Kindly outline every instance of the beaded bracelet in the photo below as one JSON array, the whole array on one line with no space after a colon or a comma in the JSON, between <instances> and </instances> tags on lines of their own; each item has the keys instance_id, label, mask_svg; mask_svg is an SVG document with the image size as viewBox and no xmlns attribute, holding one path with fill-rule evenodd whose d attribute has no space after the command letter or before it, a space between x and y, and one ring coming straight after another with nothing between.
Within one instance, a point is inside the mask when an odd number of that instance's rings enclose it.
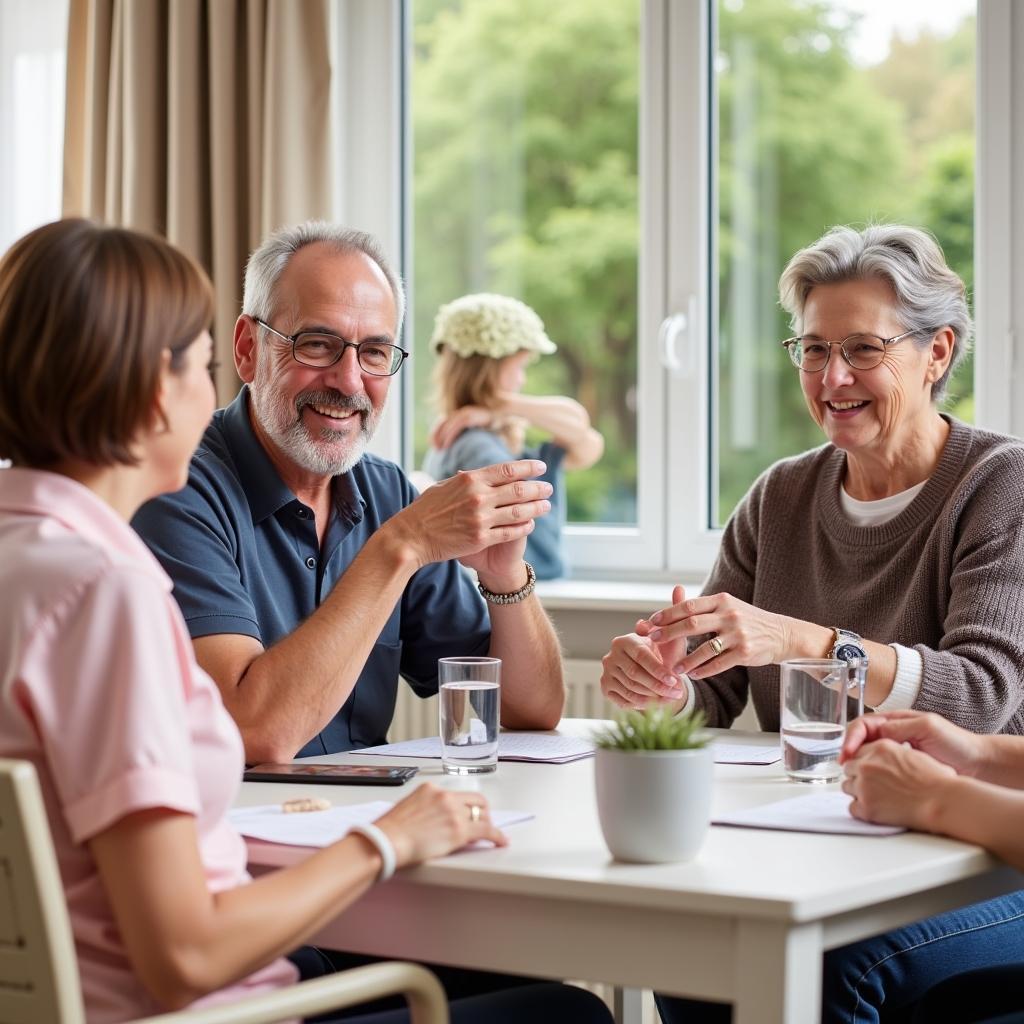
<instances>
[{"instance_id":1,"label":"beaded bracelet","mask_svg":"<svg viewBox=\"0 0 1024 1024\"><path fill-rule=\"evenodd\" d=\"M381 857L382 863L380 871L377 877L378 882L386 881L393 875L396 867L396 855L393 844L384 832L377 826L371 823L358 823L351 826L349 831L364 836L377 850Z\"/></svg>"},{"instance_id":2,"label":"beaded bracelet","mask_svg":"<svg viewBox=\"0 0 1024 1024\"><path fill-rule=\"evenodd\" d=\"M526 599L534 590L537 578L535 571L530 563L524 562L527 572L527 583L518 590L507 593L498 593L488 590L481 583L477 584L479 592L488 603L499 605L508 605L518 603Z\"/></svg>"}]
</instances>

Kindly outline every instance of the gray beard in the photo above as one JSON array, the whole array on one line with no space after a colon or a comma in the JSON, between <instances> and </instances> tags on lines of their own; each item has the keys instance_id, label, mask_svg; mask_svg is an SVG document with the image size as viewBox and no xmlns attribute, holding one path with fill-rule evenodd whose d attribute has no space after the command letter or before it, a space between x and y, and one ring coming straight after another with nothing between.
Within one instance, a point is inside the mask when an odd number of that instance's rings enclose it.
<instances>
[{"instance_id":1,"label":"gray beard","mask_svg":"<svg viewBox=\"0 0 1024 1024\"><path fill-rule=\"evenodd\" d=\"M337 476L348 472L360 461L376 427L377 417L369 400L365 395L346 395L334 390L302 393L296 397L292 411L287 407L272 382L255 380L250 388L250 397L255 417L264 431L284 455L304 470L323 476ZM321 428L318 436L311 435L301 420L302 408L315 404L328 405L361 412L361 430L343 453L335 454L315 442L322 441L332 446L338 445L336 434L328 428Z\"/></svg>"}]
</instances>

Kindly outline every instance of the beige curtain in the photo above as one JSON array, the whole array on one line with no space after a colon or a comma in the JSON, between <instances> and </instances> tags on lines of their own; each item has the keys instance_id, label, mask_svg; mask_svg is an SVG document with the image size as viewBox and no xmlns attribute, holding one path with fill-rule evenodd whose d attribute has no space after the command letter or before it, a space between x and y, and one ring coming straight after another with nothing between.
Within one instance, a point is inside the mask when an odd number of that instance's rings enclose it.
<instances>
[{"instance_id":1,"label":"beige curtain","mask_svg":"<svg viewBox=\"0 0 1024 1024\"><path fill-rule=\"evenodd\" d=\"M328 0L70 0L64 171L64 212L160 233L198 260L211 275L218 296L214 332L221 368L218 388L224 401L238 388L231 357L232 327L240 309L245 259L253 247L272 229L311 217L331 216L328 18Z\"/></svg>"}]
</instances>

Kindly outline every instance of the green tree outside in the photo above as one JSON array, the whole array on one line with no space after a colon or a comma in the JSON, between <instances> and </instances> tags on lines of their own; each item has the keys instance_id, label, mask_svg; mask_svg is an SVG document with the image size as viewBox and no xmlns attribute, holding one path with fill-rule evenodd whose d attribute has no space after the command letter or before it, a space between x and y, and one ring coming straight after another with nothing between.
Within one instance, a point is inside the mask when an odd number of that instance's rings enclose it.
<instances>
[{"instance_id":1,"label":"green tree outside","mask_svg":"<svg viewBox=\"0 0 1024 1024\"><path fill-rule=\"evenodd\" d=\"M585 404L607 440L606 456L596 468L569 476L570 520L619 523L635 521L638 195L639 1L626 0L414 0L412 83L414 258L413 309L417 460L434 413L426 401L432 359L426 348L437 306L468 291L492 290L516 295L538 310L560 350L531 369L530 391L572 394ZM858 67L851 54L852 22L823 0L751 0L718 5L718 217L719 385L716 421L720 483L716 519L723 521L759 471L776 459L820 443L821 436L805 411L796 374L778 343L789 331L776 299L776 280L788 257L836 223L900 220L928 227L937 235L955 269L972 282L974 25L970 19L949 39L929 35L895 46L879 67ZM955 413L971 417L970 366L964 367L951 400Z\"/></svg>"}]
</instances>

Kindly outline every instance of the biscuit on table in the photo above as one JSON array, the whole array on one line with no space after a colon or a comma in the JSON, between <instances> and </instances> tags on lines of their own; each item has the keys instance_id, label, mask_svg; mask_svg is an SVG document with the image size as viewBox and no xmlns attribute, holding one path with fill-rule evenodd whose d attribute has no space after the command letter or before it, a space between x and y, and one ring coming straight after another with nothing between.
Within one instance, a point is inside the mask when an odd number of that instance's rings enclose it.
<instances>
[{"instance_id":1,"label":"biscuit on table","mask_svg":"<svg viewBox=\"0 0 1024 1024\"><path fill-rule=\"evenodd\" d=\"M308 797L302 798L294 798L284 801L281 806L284 813L293 813L323 811L329 809L332 805L330 801L322 798Z\"/></svg>"}]
</instances>

